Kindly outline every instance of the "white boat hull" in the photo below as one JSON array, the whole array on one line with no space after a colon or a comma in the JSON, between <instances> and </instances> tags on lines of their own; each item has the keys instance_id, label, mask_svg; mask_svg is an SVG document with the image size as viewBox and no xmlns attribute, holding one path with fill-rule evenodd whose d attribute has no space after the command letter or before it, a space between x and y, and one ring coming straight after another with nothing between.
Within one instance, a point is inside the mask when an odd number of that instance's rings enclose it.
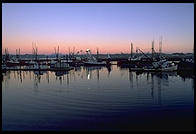
<instances>
[{"instance_id":1,"label":"white boat hull","mask_svg":"<svg viewBox=\"0 0 196 134\"><path fill-rule=\"evenodd\" d=\"M93 66L106 65L106 62L84 62L84 65L88 65L91 66L89 65Z\"/></svg>"},{"instance_id":2,"label":"white boat hull","mask_svg":"<svg viewBox=\"0 0 196 134\"><path fill-rule=\"evenodd\" d=\"M177 71L177 65L176 65L169 67L165 68L161 68L161 71Z\"/></svg>"}]
</instances>

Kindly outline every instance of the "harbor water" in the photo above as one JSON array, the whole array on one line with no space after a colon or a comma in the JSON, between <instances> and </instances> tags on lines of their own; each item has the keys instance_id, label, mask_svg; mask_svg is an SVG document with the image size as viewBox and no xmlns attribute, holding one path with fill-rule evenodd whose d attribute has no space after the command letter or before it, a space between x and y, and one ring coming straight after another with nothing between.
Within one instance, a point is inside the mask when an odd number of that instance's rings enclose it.
<instances>
[{"instance_id":1,"label":"harbor water","mask_svg":"<svg viewBox=\"0 0 196 134\"><path fill-rule=\"evenodd\" d=\"M193 130L194 126L194 78L190 77L183 77L176 72L164 73L159 73L147 72L143 73L133 72L126 68L122 69L112 64L111 68L101 67L77 67L68 72L53 72L47 71L43 72L23 71L8 71L2 75L2 127L3 131L12 130L18 130L22 131L26 130L35 131L80 131L84 130L125 131L136 131L157 130L161 131L170 130Z\"/></svg>"}]
</instances>

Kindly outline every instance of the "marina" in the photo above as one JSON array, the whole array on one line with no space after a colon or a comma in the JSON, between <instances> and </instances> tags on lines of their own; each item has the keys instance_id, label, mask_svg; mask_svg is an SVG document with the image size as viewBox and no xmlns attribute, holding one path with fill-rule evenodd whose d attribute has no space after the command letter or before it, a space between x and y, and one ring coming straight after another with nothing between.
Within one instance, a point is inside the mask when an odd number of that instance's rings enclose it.
<instances>
[{"instance_id":1,"label":"marina","mask_svg":"<svg viewBox=\"0 0 196 134\"><path fill-rule=\"evenodd\" d=\"M151 54L139 53L130 53L127 58L122 55L120 59L108 54L103 57L91 53L90 49L87 49L85 55L72 56L55 54L55 57L51 58L47 55L46 58L40 58L38 54L34 54L30 59L11 57L7 52L4 56L3 54L2 67L3 103L3 130L26 130L73 131L99 131L111 130L119 131L123 130L133 131L141 129L144 131L150 131L154 130L161 131L189 130L193 128L193 103L194 81L195 77L193 73L194 67L194 56L190 56L178 57L178 59L171 60L172 55L162 58L159 54L156 60ZM17 97L11 97L15 91L17 89ZM25 118L20 117L21 110ZM15 113L9 112L16 108ZM17 105L17 107L8 107L12 105ZM9 87L11 81L15 82ZM173 110L178 110L177 114ZM148 123L143 122L144 119ZM42 123L47 121L47 124Z\"/></svg>"},{"instance_id":2,"label":"marina","mask_svg":"<svg viewBox=\"0 0 196 134\"><path fill-rule=\"evenodd\" d=\"M2 71L10 71L8 70L16 71L20 70L23 71L34 70L53 71L57 70L58 71L62 70L63 71L68 71L72 69L77 66L106 66L108 67L112 65L116 65L123 68L129 68L134 71L183 71L181 72L191 71L193 74L194 64L194 55L188 56L178 56L178 60L174 59L175 60L171 60L172 55L167 56L163 56L162 57L160 52L155 59L153 55L154 50L152 46L152 55L147 54L143 53L140 49L136 49L136 51L140 50L142 52L140 53L135 53L134 57L133 54L132 50L131 49L131 54L128 54L129 57L127 59L124 55L124 59L114 58L113 56L107 55L106 56L102 58L98 58L98 55L92 55L89 49L86 50L86 54L78 56L72 55L72 58L68 55L61 56L61 57L56 54L56 58L48 58L48 56L44 56L47 58L39 58L41 59L36 58L40 55L34 55L35 58L20 58L14 55L10 56L8 52L7 54L8 49L5 49L5 55L2 56ZM121 57L123 56L122 54Z\"/></svg>"},{"instance_id":3,"label":"marina","mask_svg":"<svg viewBox=\"0 0 196 134\"><path fill-rule=\"evenodd\" d=\"M34 131L36 132L75 131L94 132L92 131L123 132L128 131L132 132L139 131L181 131L194 131L194 90L195 86L194 41L194 3L24 3L9 3L4 2L2 5L2 54L1 58L2 104L2 127L1 131L22 132Z\"/></svg>"}]
</instances>

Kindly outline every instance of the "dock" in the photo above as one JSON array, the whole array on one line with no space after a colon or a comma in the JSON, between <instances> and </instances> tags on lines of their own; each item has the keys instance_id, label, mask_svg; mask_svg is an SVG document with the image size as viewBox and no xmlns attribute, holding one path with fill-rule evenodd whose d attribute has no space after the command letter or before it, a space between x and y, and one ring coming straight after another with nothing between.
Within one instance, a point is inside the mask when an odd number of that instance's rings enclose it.
<instances>
[{"instance_id":1,"label":"dock","mask_svg":"<svg viewBox=\"0 0 196 134\"><path fill-rule=\"evenodd\" d=\"M64 68L60 69L59 68L57 69L53 68L43 69L34 69L20 68L14 68L2 69L2 71L69 71L73 69L73 67L72 67L68 69L62 69Z\"/></svg>"}]
</instances>

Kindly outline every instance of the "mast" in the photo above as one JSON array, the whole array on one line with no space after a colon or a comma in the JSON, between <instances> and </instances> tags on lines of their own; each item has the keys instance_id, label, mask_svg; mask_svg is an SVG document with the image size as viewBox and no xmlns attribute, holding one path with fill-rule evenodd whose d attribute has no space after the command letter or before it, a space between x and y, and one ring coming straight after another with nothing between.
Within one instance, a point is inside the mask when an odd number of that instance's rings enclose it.
<instances>
[{"instance_id":1,"label":"mast","mask_svg":"<svg viewBox=\"0 0 196 134\"><path fill-rule=\"evenodd\" d=\"M159 46L159 54L161 57L162 49L162 36L160 37Z\"/></svg>"},{"instance_id":2,"label":"mast","mask_svg":"<svg viewBox=\"0 0 196 134\"><path fill-rule=\"evenodd\" d=\"M131 41L131 59L133 56L133 43Z\"/></svg>"},{"instance_id":3,"label":"mast","mask_svg":"<svg viewBox=\"0 0 196 134\"><path fill-rule=\"evenodd\" d=\"M70 47L68 48L69 50L69 56L68 56L70 60Z\"/></svg>"},{"instance_id":4,"label":"mast","mask_svg":"<svg viewBox=\"0 0 196 134\"><path fill-rule=\"evenodd\" d=\"M59 58L59 45L58 47L57 54L57 58Z\"/></svg>"},{"instance_id":5,"label":"mast","mask_svg":"<svg viewBox=\"0 0 196 134\"><path fill-rule=\"evenodd\" d=\"M9 55L8 48L5 48L5 60L7 65L7 61L9 60Z\"/></svg>"},{"instance_id":6,"label":"mast","mask_svg":"<svg viewBox=\"0 0 196 134\"><path fill-rule=\"evenodd\" d=\"M136 47L136 55L138 52L138 47Z\"/></svg>"},{"instance_id":7,"label":"mast","mask_svg":"<svg viewBox=\"0 0 196 134\"><path fill-rule=\"evenodd\" d=\"M36 46L36 45L35 43L36 51L36 62L38 59L38 54L37 56L38 50Z\"/></svg>"},{"instance_id":8,"label":"mast","mask_svg":"<svg viewBox=\"0 0 196 134\"><path fill-rule=\"evenodd\" d=\"M152 60L154 57L154 39L152 42Z\"/></svg>"},{"instance_id":9,"label":"mast","mask_svg":"<svg viewBox=\"0 0 196 134\"><path fill-rule=\"evenodd\" d=\"M32 54L34 57L35 53L33 45L33 41L32 44Z\"/></svg>"},{"instance_id":10,"label":"mast","mask_svg":"<svg viewBox=\"0 0 196 134\"><path fill-rule=\"evenodd\" d=\"M17 48L16 51L16 58L18 58L17 52Z\"/></svg>"},{"instance_id":11,"label":"mast","mask_svg":"<svg viewBox=\"0 0 196 134\"><path fill-rule=\"evenodd\" d=\"M99 57L99 49L97 47L97 61Z\"/></svg>"},{"instance_id":12,"label":"mast","mask_svg":"<svg viewBox=\"0 0 196 134\"><path fill-rule=\"evenodd\" d=\"M19 49L19 56L18 57L20 61L20 47Z\"/></svg>"},{"instance_id":13,"label":"mast","mask_svg":"<svg viewBox=\"0 0 196 134\"><path fill-rule=\"evenodd\" d=\"M32 43L33 50L33 54L35 57L36 62L37 60L37 52L38 50L36 46L36 42L35 45L33 41ZM20 49L18 50L20 51ZM19 53L20 53L21 52L19 52Z\"/></svg>"},{"instance_id":14,"label":"mast","mask_svg":"<svg viewBox=\"0 0 196 134\"><path fill-rule=\"evenodd\" d=\"M55 54L56 60L57 58L56 47L54 47Z\"/></svg>"},{"instance_id":15,"label":"mast","mask_svg":"<svg viewBox=\"0 0 196 134\"><path fill-rule=\"evenodd\" d=\"M73 48L73 56L74 58L75 50L75 45Z\"/></svg>"}]
</instances>

